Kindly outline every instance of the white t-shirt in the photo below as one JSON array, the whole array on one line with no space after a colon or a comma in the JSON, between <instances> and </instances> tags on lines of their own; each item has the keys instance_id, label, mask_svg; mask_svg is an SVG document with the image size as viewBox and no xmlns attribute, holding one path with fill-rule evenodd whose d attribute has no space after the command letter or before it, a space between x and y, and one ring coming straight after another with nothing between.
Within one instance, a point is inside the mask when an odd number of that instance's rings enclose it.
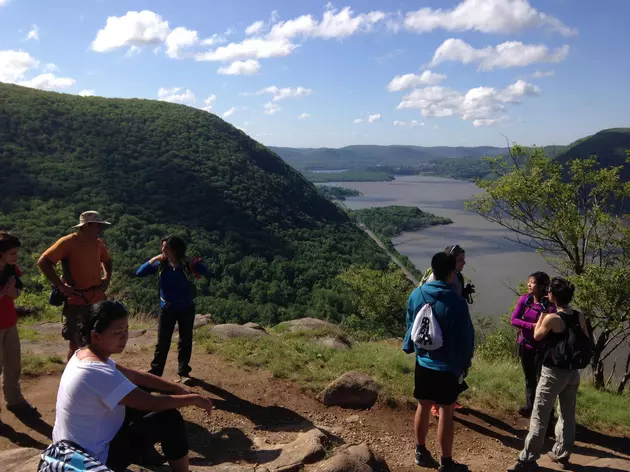
<instances>
[{"instance_id":1,"label":"white t-shirt","mask_svg":"<svg viewBox=\"0 0 630 472\"><path fill-rule=\"evenodd\" d=\"M53 431L53 442L64 440L71 441L79 445L103 464L107 461L110 443L123 424L125 416L125 407L118 404L126 395L137 387L116 369L116 363L110 358L105 362L79 360L75 354L68 363L62 375L57 397L55 425Z\"/></svg>"}]
</instances>

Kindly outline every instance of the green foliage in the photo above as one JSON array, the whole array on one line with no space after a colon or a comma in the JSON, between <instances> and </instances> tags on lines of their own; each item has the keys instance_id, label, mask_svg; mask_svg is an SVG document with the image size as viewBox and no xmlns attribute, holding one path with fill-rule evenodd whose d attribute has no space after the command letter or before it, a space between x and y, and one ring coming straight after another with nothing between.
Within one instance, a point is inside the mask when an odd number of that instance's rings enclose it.
<instances>
[{"instance_id":1,"label":"green foliage","mask_svg":"<svg viewBox=\"0 0 630 472\"><path fill-rule=\"evenodd\" d=\"M356 170L351 170L339 173L319 173L304 171L303 174L308 180L315 183L338 182L348 182L371 181L389 181L394 180L394 175L384 172L380 172L358 169Z\"/></svg>"},{"instance_id":2,"label":"green foliage","mask_svg":"<svg viewBox=\"0 0 630 472\"><path fill-rule=\"evenodd\" d=\"M359 190L343 187L332 186L326 185L321 185L317 187L321 195L329 199L334 199L343 201L349 196L361 196L362 194Z\"/></svg>"},{"instance_id":3,"label":"green foliage","mask_svg":"<svg viewBox=\"0 0 630 472\"><path fill-rule=\"evenodd\" d=\"M212 271L211 282L202 284L197 304L200 312L211 312L217 321L261 321L269 324L307 314L339 320L350 301L341 293L336 276L353 264L385 270L389 259L336 205L321 196L313 185L269 150L215 115L193 108L156 101L71 96L0 84L0 189L0 227L15 232L23 242L22 261L28 291L35 293L50 288L39 276L32 258L70 230L83 210L97 209L114 225L105 232L105 240L113 256L115 272L111 290L126 297L132 306L143 311L157 310L158 301L154 281L134 277L139 265L159 252L159 239L167 233L181 233L189 243L189 255L204 257Z\"/></svg>"},{"instance_id":4,"label":"green foliage","mask_svg":"<svg viewBox=\"0 0 630 472\"><path fill-rule=\"evenodd\" d=\"M516 146L511 151L511 161L489 157L488 162L498 177L494 180L480 180L476 182L485 192L467 204L468 208L477 212L486 219L513 231L515 241L538 250L562 274L573 279L577 285L576 301L588 317L597 334L597 347L592 363L596 386L604 387L604 350L614 350L630 337L630 303L627 268L630 264L630 237L623 203L630 195L630 184L625 183L621 177L622 166L602 168L595 157L574 160L563 163L548 160L542 149L530 151ZM626 372L630 376L630 358Z\"/></svg>"},{"instance_id":5,"label":"green foliage","mask_svg":"<svg viewBox=\"0 0 630 472\"><path fill-rule=\"evenodd\" d=\"M337 277L348 288L353 306L353 312L345 321L344 325L351 329L368 333L373 337L382 337L403 336L405 332L405 312L407 297L413 287L405 277L403 272L399 269L386 272L360 267L351 267Z\"/></svg>"},{"instance_id":6,"label":"green foliage","mask_svg":"<svg viewBox=\"0 0 630 472\"><path fill-rule=\"evenodd\" d=\"M510 315L504 315L499 322L490 317L478 317L475 321L476 346L475 355L478 358L490 362L504 361L516 358L516 348L517 330L510 325Z\"/></svg>"},{"instance_id":7,"label":"green foliage","mask_svg":"<svg viewBox=\"0 0 630 472\"><path fill-rule=\"evenodd\" d=\"M425 212L416 207L408 206L387 206L385 207L377 207L358 210L353 210L348 212L351 217L358 220L375 233L383 236L387 239L400 235L403 231L414 231L424 229L431 226L440 225L452 224L452 220Z\"/></svg>"}]
</instances>

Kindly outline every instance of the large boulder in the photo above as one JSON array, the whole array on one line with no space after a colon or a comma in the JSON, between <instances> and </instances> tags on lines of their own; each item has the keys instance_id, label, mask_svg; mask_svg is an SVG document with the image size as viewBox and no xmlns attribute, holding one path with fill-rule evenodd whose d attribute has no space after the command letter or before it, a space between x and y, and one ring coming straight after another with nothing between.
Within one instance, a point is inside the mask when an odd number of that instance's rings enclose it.
<instances>
[{"instance_id":1,"label":"large boulder","mask_svg":"<svg viewBox=\"0 0 630 472\"><path fill-rule=\"evenodd\" d=\"M2 472L32 472L37 470L40 459L41 451L31 448L17 448L4 451L0 451L0 463Z\"/></svg>"},{"instance_id":2,"label":"large boulder","mask_svg":"<svg viewBox=\"0 0 630 472\"><path fill-rule=\"evenodd\" d=\"M348 350L351 348L351 344L347 341L342 338L338 337L328 336L323 337L314 340L315 343L323 346L338 350Z\"/></svg>"},{"instance_id":3,"label":"large boulder","mask_svg":"<svg viewBox=\"0 0 630 472\"><path fill-rule=\"evenodd\" d=\"M285 329L291 332L307 331L312 330L329 330L336 329L337 326L326 321L314 318L302 318L300 319L292 320L280 323L275 327L281 329Z\"/></svg>"},{"instance_id":4,"label":"large boulder","mask_svg":"<svg viewBox=\"0 0 630 472\"><path fill-rule=\"evenodd\" d=\"M346 408L371 408L377 400L380 388L378 384L368 375L358 372L347 372L327 386L318 396L318 400L329 406L340 406Z\"/></svg>"},{"instance_id":5,"label":"large boulder","mask_svg":"<svg viewBox=\"0 0 630 472\"><path fill-rule=\"evenodd\" d=\"M249 328L254 329L265 332L266 333L267 332L265 328L259 324L258 323L250 322L245 324L242 326Z\"/></svg>"},{"instance_id":6,"label":"large boulder","mask_svg":"<svg viewBox=\"0 0 630 472\"><path fill-rule=\"evenodd\" d=\"M258 450L256 451L258 463L270 471L283 471L302 470L305 464L311 464L319 461L325 457L326 451L327 437L323 432L318 429L313 429L304 433L300 433L293 442L287 444L271 445L258 441ZM268 457L275 457L271 462L267 460Z\"/></svg>"},{"instance_id":7,"label":"large boulder","mask_svg":"<svg viewBox=\"0 0 630 472\"><path fill-rule=\"evenodd\" d=\"M373 452L365 442L360 444L348 447L338 452L329 459L316 465L311 472L388 472L390 470L385 461Z\"/></svg>"},{"instance_id":8,"label":"large boulder","mask_svg":"<svg viewBox=\"0 0 630 472\"><path fill-rule=\"evenodd\" d=\"M235 324L223 324L214 326L210 329L210 333L219 337L226 338L236 338L240 337L251 338L258 338L268 336L270 335L264 331Z\"/></svg>"}]
</instances>

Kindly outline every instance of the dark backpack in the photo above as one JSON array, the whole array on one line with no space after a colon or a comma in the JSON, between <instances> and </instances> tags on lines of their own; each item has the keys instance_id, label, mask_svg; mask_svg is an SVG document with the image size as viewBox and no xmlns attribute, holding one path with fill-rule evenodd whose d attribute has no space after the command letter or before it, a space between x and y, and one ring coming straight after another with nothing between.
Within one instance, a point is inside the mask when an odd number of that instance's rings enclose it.
<instances>
[{"instance_id":1,"label":"dark backpack","mask_svg":"<svg viewBox=\"0 0 630 472\"><path fill-rule=\"evenodd\" d=\"M195 299L198 294L197 286L194 279L199 279L200 276L195 269L195 264L202 260L198 258L193 260L187 260L186 264L183 266L182 270L189 284L190 292L192 298ZM163 272L167 269L169 265L169 261L162 261L158 269L158 290L160 289L161 277Z\"/></svg>"},{"instance_id":2,"label":"dark backpack","mask_svg":"<svg viewBox=\"0 0 630 472\"><path fill-rule=\"evenodd\" d=\"M547 357L551 361L554 366L561 369L570 370L582 369L588 366L594 354L594 346L590 338L585 334L580 325L579 320L579 312L575 311L573 315L568 315L562 312L555 313L565 322L566 330L562 333L557 334L561 337L556 345L548 350Z\"/></svg>"}]
</instances>

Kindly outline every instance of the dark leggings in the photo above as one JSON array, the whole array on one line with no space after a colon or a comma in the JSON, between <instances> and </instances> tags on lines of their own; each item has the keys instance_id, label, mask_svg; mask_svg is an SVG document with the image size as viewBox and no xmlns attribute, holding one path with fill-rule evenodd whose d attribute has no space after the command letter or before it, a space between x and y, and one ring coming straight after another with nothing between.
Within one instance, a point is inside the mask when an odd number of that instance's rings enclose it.
<instances>
[{"instance_id":1,"label":"dark leggings","mask_svg":"<svg viewBox=\"0 0 630 472\"><path fill-rule=\"evenodd\" d=\"M125 422L110 444L107 462L107 466L115 472L124 472L129 465L138 463L143 457L145 452L156 443L161 443L162 449L167 460L172 461L180 459L188 454L188 444L186 436L184 420L179 412L173 409L160 412L147 413L130 408L126 408Z\"/></svg>"},{"instance_id":2,"label":"dark leggings","mask_svg":"<svg viewBox=\"0 0 630 472\"><path fill-rule=\"evenodd\" d=\"M536 389L542 366L542 354L536 349L523 347L523 344L519 344L519 355L525 379L525 406L531 411L533 407Z\"/></svg>"},{"instance_id":3,"label":"dark leggings","mask_svg":"<svg viewBox=\"0 0 630 472\"><path fill-rule=\"evenodd\" d=\"M158 337L153 360L151 366L150 373L162 377L171 343L176 322L179 327L178 358L178 375L183 376L187 376L192 372L189 364L192 352L193 333L195 314L195 305L182 309L170 307L162 309L158 322Z\"/></svg>"}]
</instances>

